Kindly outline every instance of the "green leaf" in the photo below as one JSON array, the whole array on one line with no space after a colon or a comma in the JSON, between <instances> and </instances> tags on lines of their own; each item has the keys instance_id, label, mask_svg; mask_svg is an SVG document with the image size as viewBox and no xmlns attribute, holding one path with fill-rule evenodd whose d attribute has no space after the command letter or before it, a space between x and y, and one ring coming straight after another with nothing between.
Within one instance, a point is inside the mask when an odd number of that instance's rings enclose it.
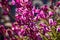
<instances>
[{"instance_id":1,"label":"green leaf","mask_svg":"<svg viewBox=\"0 0 60 40\"><path fill-rule=\"evenodd\" d=\"M44 40L48 40L48 38L44 35L40 33L40 35L43 39Z\"/></svg>"}]
</instances>

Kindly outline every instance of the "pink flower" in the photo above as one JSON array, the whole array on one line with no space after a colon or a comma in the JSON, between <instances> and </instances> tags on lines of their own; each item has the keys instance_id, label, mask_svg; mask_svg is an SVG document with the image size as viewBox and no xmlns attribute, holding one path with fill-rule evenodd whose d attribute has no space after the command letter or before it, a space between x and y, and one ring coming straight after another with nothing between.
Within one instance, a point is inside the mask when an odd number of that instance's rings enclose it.
<instances>
[{"instance_id":1,"label":"pink flower","mask_svg":"<svg viewBox=\"0 0 60 40\"><path fill-rule=\"evenodd\" d=\"M35 13L39 13L39 9L35 9Z\"/></svg>"},{"instance_id":2,"label":"pink flower","mask_svg":"<svg viewBox=\"0 0 60 40\"><path fill-rule=\"evenodd\" d=\"M54 22L52 18L50 19L49 20L49 24L55 26L56 26L57 22L55 20Z\"/></svg>"},{"instance_id":3,"label":"pink flower","mask_svg":"<svg viewBox=\"0 0 60 40\"><path fill-rule=\"evenodd\" d=\"M12 1L12 5L15 5L15 1L13 0Z\"/></svg>"},{"instance_id":4,"label":"pink flower","mask_svg":"<svg viewBox=\"0 0 60 40\"><path fill-rule=\"evenodd\" d=\"M41 18L46 18L45 14L43 10L41 10L39 14Z\"/></svg>"},{"instance_id":5,"label":"pink flower","mask_svg":"<svg viewBox=\"0 0 60 40\"><path fill-rule=\"evenodd\" d=\"M16 0L17 3L21 2L19 1L21 0Z\"/></svg>"},{"instance_id":6,"label":"pink flower","mask_svg":"<svg viewBox=\"0 0 60 40\"><path fill-rule=\"evenodd\" d=\"M59 0L56 4L57 8L58 6L59 8L60 2Z\"/></svg>"},{"instance_id":7,"label":"pink flower","mask_svg":"<svg viewBox=\"0 0 60 40\"><path fill-rule=\"evenodd\" d=\"M24 0L24 2L28 2L30 0Z\"/></svg>"},{"instance_id":8,"label":"pink flower","mask_svg":"<svg viewBox=\"0 0 60 40\"><path fill-rule=\"evenodd\" d=\"M56 27L58 28L56 29L59 33L60 31L60 25Z\"/></svg>"},{"instance_id":9,"label":"pink flower","mask_svg":"<svg viewBox=\"0 0 60 40\"><path fill-rule=\"evenodd\" d=\"M49 16L53 16L54 12L51 11L47 12L49 13Z\"/></svg>"},{"instance_id":10,"label":"pink flower","mask_svg":"<svg viewBox=\"0 0 60 40\"><path fill-rule=\"evenodd\" d=\"M49 18L49 24L52 25L53 21L52 17L50 20Z\"/></svg>"}]
</instances>

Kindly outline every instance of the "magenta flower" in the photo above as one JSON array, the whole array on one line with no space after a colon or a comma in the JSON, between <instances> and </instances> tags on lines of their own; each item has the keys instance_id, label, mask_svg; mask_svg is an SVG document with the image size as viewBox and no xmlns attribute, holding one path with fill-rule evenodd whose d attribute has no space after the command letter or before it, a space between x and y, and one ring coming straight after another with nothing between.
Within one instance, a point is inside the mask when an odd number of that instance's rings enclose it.
<instances>
[{"instance_id":1,"label":"magenta flower","mask_svg":"<svg viewBox=\"0 0 60 40\"><path fill-rule=\"evenodd\" d=\"M24 0L24 2L28 2L30 0Z\"/></svg>"},{"instance_id":2,"label":"magenta flower","mask_svg":"<svg viewBox=\"0 0 60 40\"><path fill-rule=\"evenodd\" d=\"M8 28L7 33L9 37L12 37L13 35L12 30L9 30Z\"/></svg>"},{"instance_id":3,"label":"magenta flower","mask_svg":"<svg viewBox=\"0 0 60 40\"><path fill-rule=\"evenodd\" d=\"M49 24L55 26L56 26L57 22L55 21L51 18L50 20L49 18Z\"/></svg>"},{"instance_id":4,"label":"magenta flower","mask_svg":"<svg viewBox=\"0 0 60 40\"><path fill-rule=\"evenodd\" d=\"M60 26L58 26L56 30L59 32L60 32Z\"/></svg>"},{"instance_id":5,"label":"magenta flower","mask_svg":"<svg viewBox=\"0 0 60 40\"><path fill-rule=\"evenodd\" d=\"M6 31L3 25L0 25L0 33L2 33L4 35Z\"/></svg>"},{"instance_id":6,"label":"magenta flower","mask_svg":"<svg viewBox=\"0 0 60 40\"><path fill-rule=\"evenodd\" d=\"M12 2L12 5L15 5L15 2L16 1L12 0L11 4Z\"/></svg>"},{"instance_id":7,"label":"magenta flower","mask_svg":"<svg viewBox=\"0 0 60 40\"><path fill-rule=\"evenodd\" d=\"M42 6L41 9L45 12L47 12L48 8L48 6L46 5Z\"/></svg>"},{"instance_id":8,"label":"magenta flower","mask_svg":"<svg viewBox=\"0 0 60 40\"><path fill-rule=\"evenodd\" d=\"M21 0L16 0L17 3L21 2L19 1Z\"/></svg>"},{"instance_id":9,"label":"magenta flower","mask_svg":"<svg viewBox=\"0 0 60 40\"><path fill-rule=\"evenodd\" d=\"M45 19L46 18L45 14L43 10L41 10L39 14L40 17Z\"/></svg>"},{"instance_id":10,"label":"magenta flower","mask_svg":"<svg viewBox=\"0 0 60 40\"><path fill-rule=\"evenodd\" d=\"M49 13L49 16L53 16L54 14L55 13L51 11L47 12Z\"/></svg>"},{"instance_id":11,"label":"magenta flower","mask_svg":"<svg viewBox=\"0 0 60 40\"><path fill-rule=\"evenodd\" d=\"M9 10L10 7L16 6L15 12L16 11L16 14L15 14L15 22L14 23L12 23L12 26L11 29L5 29L5 27L3 25L0 25L0 33L3 34L4 37L5 37L4 40L9 40L10 39L10 40L18 40L19 39L19 40L45 40L46 39L48 40L51 39L50 37L52 36L52 40L55 40L56 37L58 38L57 35L58 32L60 32L60 27L57 27L58 26L58 24L60 25L59 23L57 23L57 19L59 19L60 22L59 16L56 15L57 16L57 18L55 17L55 11L49 11L50 8L53 10L55 9L55 10L59 10L57 9L60 4L60 2L57 4L56 8L54 8L54 6L52 5L51 6L45 5L40 7L39 9L35 7L35 6L33 6L34 3L32 3L33 1L32 0L13 0L11 2L9 1L11 3L7 4L8 3L8 0L7 1L6 0L2 2L2 4L0 3L0 8L2 8L3 9L3 14L6 16L6 15L10 15L8 13L10 13L11 10ZM55 29L52 29L52 28L55 28ZM56 30L57 30L57 33L56 33ZM50 35L49 35L49 32L50 32ZM54 25L55 27L53 27ZM47 38L45 38L46 36ZM56 18L56 21L55 18ZM2 5L2 4L4 4ZM5 7L5 6L7 6ZM43 19L41 20L41 19ZM55 29L57 29L55 30ZM52 32L52 31L54 31ZM52 35L50 36L50 35ZM3 8L2 7L3 7ZM7 8L6 8L7 7ZM8 7L9 7L9 8ZM13 8L12 9L13 9ZM14 17L13 17L14 18ZM3 21L3 20L2 21ZM56 35L55 35L56 34ZM8 37L9 37L9 38ZM26 38L25 38L26 37ZM27 39L26 39L27 38ZM45 39L44 38L45 38ZM56 40L57 40L57 39Z\"/></svg>"},{"instance_id":12,"label":"magenta flower","mask_svg":"<svg viewBox=\"0 0 60 40\"><path fill-rule=\"evenodd\" d=\"M49 24L52 25L53 23L53 19L51 19L53 18L49 19Z\"/></svg>"},{"instance_id":13,"label":"magenta flower","mask_svg":"<svg viewBox=\"0 0 60 40\"><path fill-rule=\"evenodd\" d=\"M42 23L40 23L41 28L42 27L47 26L46 24Z\"/></svg>"},{"instance_id":14,"label":"magenta flower","mask_svg":"<svg viewBox=\"0 0 60 40\"><path fill-rule=\"evenodd\" d=\"M58 7L60 6L60 2L59 0L56 4L57 8Z\"/></svg>"}]
</instances>

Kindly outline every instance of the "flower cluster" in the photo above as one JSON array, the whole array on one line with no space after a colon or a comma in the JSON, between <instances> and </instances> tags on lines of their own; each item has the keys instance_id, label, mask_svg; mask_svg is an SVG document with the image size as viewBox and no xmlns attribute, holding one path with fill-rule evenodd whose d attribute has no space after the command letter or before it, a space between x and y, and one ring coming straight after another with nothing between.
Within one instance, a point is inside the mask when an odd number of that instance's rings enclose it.
<instances>
[{"instance_id":1,"label":"flower cluster","mask_svg":"<svg viewBox=\"0 0 60 40\"><path fill-rule=\"evenodd\" d=\"M60 20L58 14L58 12L56 12L60 5L59 5L60 3L56 4L59 6L54 6L50 5L51 6L45 5L41 6L40 9L36 8L34 8L36 7L32 5L32 0L16 0L16 2L13 0L11 0L13 1L8 4L11 5L16 5L16 7L15 11L16 11L15 17L15 21L16 22L12 23L12 27L7 29L4 27L6 26L0 25L0 32L4 38L4 40L58 40L58 37L60 40L60 33L59 35L60 31L60 21L59 23ZM8 9L9 9L9 8L8 7ZM58 34L58 35L57 36L57 34Z\"/></svg>"}]
</instances>

